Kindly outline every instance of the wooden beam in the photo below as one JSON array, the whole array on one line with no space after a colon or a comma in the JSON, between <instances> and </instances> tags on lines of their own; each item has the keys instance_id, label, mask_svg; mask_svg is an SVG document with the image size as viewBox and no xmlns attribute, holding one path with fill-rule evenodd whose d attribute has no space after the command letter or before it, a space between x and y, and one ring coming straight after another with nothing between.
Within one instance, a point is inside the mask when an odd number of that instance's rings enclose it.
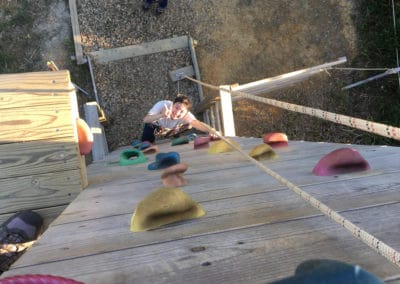
<instances>
[{"instance_id":1,"label":"wooden beam","mask_svg":"<svg viewBox=\"0 0 400 284\"><path fill-rule=\"evenodd\" d=\"M232 101L231 94L228 92L224 91L220 91L221 104L222 122L224 134L224 136L236 136L235 130L233 113L232 106ZM229 89L231 87L226 85L224 86L220 86L225 89Z\"/></svg>"},{"instance_id":2,"label":"wooden beam","mask_svg":"<svg viewBox=\"0 0 400 284\"><path fill-rule=\"evenodd\" d=\"M281 89L293 84L304 80L315 74L322 72L331 67L340 64L347 62L346 57L342 57L338 59L338 60L309 68L299 70L292 72L269 78L234 87L232 87L232 95L234 100L238 98L233 97L240 92L243 92L254 95L264 94L276 90Z\"/></svg>"},{"instance_id":3,"label":"wooden beam","mask_svg":"<svg viewBox=\"0 0 400 284\"><path fill-rule=\"evenodd\" d=\"M187 36L182 36L180 37L175 37L142 44L126 46L117 48L109 49L105 49L93 52L90 53L91 57L98 63L107 63L112 61L124 59L139 56L179 49L188 47L188 40Z\"/></svg>"},{"instance_id":4,"label":"wooden beam","mask_svg":"<svg viewBox=\"0 0 400 284\"><path fill-rule=\"evenodd\" d=\"M76 0L69 0L69 5L71 21L72 28L73 34L73 38L75 50L75 54L77 62L78 65L86 63L86 61L83 55L82 43L81 38L78 19L76 3Z\"/></svg>"}]
</instances>

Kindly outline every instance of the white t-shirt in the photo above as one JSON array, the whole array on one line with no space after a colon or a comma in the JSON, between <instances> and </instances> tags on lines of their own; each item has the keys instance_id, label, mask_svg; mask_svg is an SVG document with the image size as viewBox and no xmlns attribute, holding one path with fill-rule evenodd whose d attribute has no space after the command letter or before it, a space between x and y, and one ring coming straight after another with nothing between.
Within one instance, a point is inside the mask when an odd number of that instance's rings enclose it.
<instances>
[{"instance_id":1,"label":"white t-shirt","mask_svg":"<svg viewBox=\"0 0 400 284\"><path fill-rule=\"evenodd\" d=\"M173 129L176 126L180 124L189 124L194 120L196 120L195 116L190 112L188 112L184 117L178 119L164 118L160 118L152 123L165 128ZM149 115L153 115L158 114L162 112L165 104L172 111L173 101L164 100L158 102L152 107L148 113Z\"/></svg>"}]
</instances>

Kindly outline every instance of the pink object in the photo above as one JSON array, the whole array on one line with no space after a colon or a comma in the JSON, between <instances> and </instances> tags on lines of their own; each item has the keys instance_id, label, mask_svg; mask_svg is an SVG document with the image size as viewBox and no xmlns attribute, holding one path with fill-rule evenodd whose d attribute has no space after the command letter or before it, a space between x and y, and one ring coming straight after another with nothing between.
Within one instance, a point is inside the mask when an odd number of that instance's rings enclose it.
<instances>
[{"instance_id":1,"label":"pink object","mask_svg":"<svg viewBox=\"0 0 400 284\"><path fill-rule=\"evenodd\" d=\"M1 279L0 280L0 284L83 284L85 283L81 282L66 278L57 276L47 275L39 275L41 274L34 275L26 274L28 275L23 275L8 277Z\"/></svg>"},{"instance_id":2,"label":"pink object","mask_svg":"<svg viewBox=\"0 0 400 284\"><path fill-rule=\"evenodd\" d=\"M326 155L317 163L312 172L318 176L329 176L348 173L361 171L365 171L370 169L370 165L358 152L358 151L352 148L341 148L336 150L335 150Z\"/></svg>"},{"instance_id":3,"label":"pink object","mask_svg":"<svg viewBox=\"0 0 400 284\"><path fill-rule=\"evenodd\" d=\"M209 136L199 136L201 137L196 137L194 141L194 149L204 149L209 147L209 142L211 141L211 137Z\"/></svg>"},{"instance_id":4,"label":"pink object","mask_svg":"<svg viewBox=\"0 0 400 284\"><path fill-rule=\"evenodd\" d=\"M272 132L274 133L267 133L263 135L263 141L264 143L269 145L274 148L283 147L289 146L288 145L288 138L286 134L277 132Z\"/></svg>"}]
</instances>

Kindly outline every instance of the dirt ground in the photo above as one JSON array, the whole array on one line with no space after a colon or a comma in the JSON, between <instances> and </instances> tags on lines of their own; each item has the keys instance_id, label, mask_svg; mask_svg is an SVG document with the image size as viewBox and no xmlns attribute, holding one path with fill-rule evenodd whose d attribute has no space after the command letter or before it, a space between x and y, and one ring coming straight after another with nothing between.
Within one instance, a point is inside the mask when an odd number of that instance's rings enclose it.
<instances>
[{"instance_id":1,"label":"dirt ground","mask_svg":"<svg viewBox=\"0 0 400 284\"><path fill-rule=\"evenodd\" d=\"M310 0L302 1L280 0L223 0L217 1L171 0L164 14L158 16L154 13L156 3L149 12L144 12L141 7L142 0L77 0L79 24L85 54L96 50L119 47L185 35L189 35L198 42L196 50L202 81L215 85L242 84L333 61L345 55L349 62L341 67L352 67L359 53L360 43L356 27L362 0L351 1L343 0ZM105 128L110 149L129 144L140 135L143 117L151 106L160 99L172 99L178 92L188 94L196 104L199 100L195 86L189 81L181 81L179 85L169 79L168 72L192 64L188 50L178 50L121 60L106 64L94 64L95 81L101 104L108 116L109 122ZM248 101L234 102L235 123L237 135L259 137L265 132L278 131L287 133L290 139L350 143L365 141L364 133L307 116ZM364 74L341 70L330 70L301 83L264 95L273 98L367 119L373 118L374 110L364 90L341 91L341 87L363 78ZM46 70L45 61L54 59L60 68L75 70L68 57L71 53L71 46L69 26L68 0L41 0L35 1L23 0L30 5L36 19L32 24L37 45L25 56L36 71ZM206 98L217 95L214 91L204 88ZM383 81L375 84L377 88L386 88ZM7 1L0 4L9 6L16 2Z\"/></svg>"}]
</instances>

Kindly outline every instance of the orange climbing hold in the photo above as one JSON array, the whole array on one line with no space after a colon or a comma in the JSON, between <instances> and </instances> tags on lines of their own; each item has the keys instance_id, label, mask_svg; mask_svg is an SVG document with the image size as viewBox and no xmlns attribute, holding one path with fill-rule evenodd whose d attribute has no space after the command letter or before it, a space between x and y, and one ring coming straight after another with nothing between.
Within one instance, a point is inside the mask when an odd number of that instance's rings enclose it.
<instances>
[{"instance_id":1,"label":"orange climbing hold","mask_svg":"<svg viewBox=\"0 0 400 284\"><path fill-rule=\"evenodd\" d=\"M81 118L77 118L77 125L78 139L80 154L83 155L89 154L91 152L93 144L93 135L89 127L86 122L82 119Z\"/></svg>"},{"instance_id":2,"label":"orange climbing hold","mask_svg":"<svg viewBox=\"0 0 400 284\"><path fill-rule=\"evenodd\" d=\"M181 163L174 165L165 169L162 174L161 177L164 187L169 188L180 187L186 185L187 183L186 179L183 177L183 173L188 169L188 165L184 163Z\"/></svg>"}]
</instances>

